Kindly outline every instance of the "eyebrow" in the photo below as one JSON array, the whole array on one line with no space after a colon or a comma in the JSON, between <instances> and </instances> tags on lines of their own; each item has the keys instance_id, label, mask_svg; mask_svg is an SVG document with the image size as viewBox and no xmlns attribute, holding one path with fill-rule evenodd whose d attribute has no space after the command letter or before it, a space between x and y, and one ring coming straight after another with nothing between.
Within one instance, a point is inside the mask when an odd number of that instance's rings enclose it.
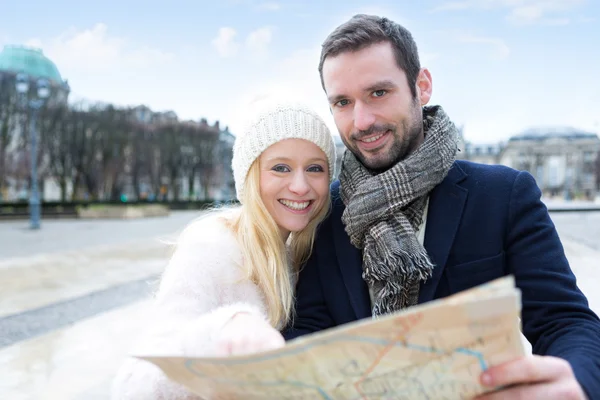
<instances>
[{"instance_id":1,"label":"eyebrow","mask_svg":"<svg viewBox=\"0 0 600 400\"><path fill-rule=\"evenodd\" d=\"M364 91L369 92L371 92L384 89L391 89L396 87L397 86L392 80L386 79L384 80L378 81L373 84L365 89Z\"/></svg>"},{"instance_id":2,"label":"eyebrow","mask_svg":"<svg viewBox=\"0 0 600 400\"><path fill-rule=\"evenodd\" d=\"M347 96L340 94L341 95L336 95L328 96L328 101L330 104L334 104L343 99L347 97Z\"/></svg>"},{"instance_id":3,"label":"eyebrow","mask_svg":"<svg viewBox=\"0 0 600 400\"><path fill-rule=\"evenodd\" d=\"M265 160L268 162L281 161L288 162L293 161L291 158L287 157L272 157ZM319 157L315 157L308 160L309 163L320 161L325 163L327 161L323 158Z\"/></svg>"},{"instance_id":4,"label":"eyebrow","mask_svg":"<svg viewBox=\"0 0 600 400\"><path fill-rule=\"evenodd\" d=\"M389 90L397 87L397 86L393 81L388 79L384 79L376 82L367 87L362 90L365 92L373 92L379 90L385 89ZM346 98L347 96L343 94L328 96L328 100L330 104L334 104L341 100Z\"/></svg>"}]
</instances>

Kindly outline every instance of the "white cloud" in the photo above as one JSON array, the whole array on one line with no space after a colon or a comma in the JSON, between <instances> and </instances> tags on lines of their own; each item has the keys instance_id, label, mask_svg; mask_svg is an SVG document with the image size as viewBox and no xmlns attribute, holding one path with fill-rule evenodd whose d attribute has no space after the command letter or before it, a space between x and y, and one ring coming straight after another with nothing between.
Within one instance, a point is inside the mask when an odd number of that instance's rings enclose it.
<instances>
[{"instance_id":1,"label":"white cloud","mask_svg":"<svg viewBox=\"0 0 600 400\"><path fill-rule=\"evenodd\" d=\"M26 41L26 45L41 48L47 56L55 62L61 71L69 74L81 72L112 72L121 71L133 68L143 68L155 65L168 63L173 60L173 54L145 45L139 46L129 43L127 39L109 35L106 24L98 23L91 28L82 30L72 28L55 37L48 40L37 38L32 38Z\"/></svg>"},{"instance_id":2,"label":"white cloud","mask_svg":"<svg viewBox=\"0 0 600 400\"><path fill-rule=\"evenodd\" d=\"M494 59L500 60L505 59L509 56L510 52L510 48L502 39L490 37L486 37L463 34L464 35L459 35L457 39L461 42L466 43L482 44L490 46L492 49L490 56Z\"/></svg>"},{"instance_id":3,"label":"white cloud","mask_svg":"<svg viewBox=\"0 0 600 400\"><path fill-rule=\"evenodd\" d=\"M246 41L246 48L250 51L253 56L263 56L267 54L268 47L271 42L273 34L273 28L269 27L263 27L257 29L253 31L247 36Z\"/></svg>"},{"instance_id":4,"label":"white cloud","mask_svg":"<svg viewBox=\"0 0 600 400\"><path fill-rule=\"evenodd\" d=\"M250 32L246 37L243 43L243 48L252 59L263 60L268 53L268 49L273 37L274 28L265 25ZM237 41L238 32L230 27L221 27L218 32L218 36L212 40L212 44L217 50L218 54L222 57L233 57L239 55L242 44Z\"/></svg>"},{"instance_id":5,"label":"white cloud","mask_svg":"<svg viewBox=\"0 0 600 400\"><path fill-rule=\"evenodd\" d=\"M218 32L218 36L212 40L212 44L217 50L220 56L225 57L229 57L234 56L237 52L239 46L235 38L237 34L236 30L230 27L221 27Z\"/></svg>"},{"instance_id":6,"label":"white cloud","mask_svg":"<svg viewBox=\"0 0 600 400\"><path fill-rule=\"evenodd\" d=\"M263 2L258 5L258 8L262 10L273 11L277 11L281 9L281 4L276 2Z\"/></svg>"},{"instance_id":7,"label":"white cloud","mask_svg":"<svg viewBox=\"0 0 600 400\"><path fill-rule=\"evenodd\" d=\"M568 24L571 20L561 15L582 5L588 0L464 0L462 1L447 1L436 7L432 10L433 12L446 11L453 11L471 9L507 9L509 12L507 18L510 22L518 24L526 24L539 23L553 25L561 25Z\"/></svg>"}]
</instances>

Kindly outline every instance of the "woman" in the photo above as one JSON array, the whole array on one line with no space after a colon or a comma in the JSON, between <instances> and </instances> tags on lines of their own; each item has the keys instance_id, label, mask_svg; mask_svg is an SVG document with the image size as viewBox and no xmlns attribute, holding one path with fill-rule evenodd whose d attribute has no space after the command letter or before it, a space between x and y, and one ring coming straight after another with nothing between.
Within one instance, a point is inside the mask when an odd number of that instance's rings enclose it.
<instances>
[{"instance_id":1,"label":"woman","mask_svg":"<svg viewBox=\"0 0 600 400\"><path fill-rule=\"evenodd\" d=\"M285 345L280 331L292 317L296 274L311 252L316 229L329 210L329 186L334 172L335 148L330 132L321 118L306 106L291 104L277 104L257 114L234 144L232 164L237 195L241 207L216 211L188 226L177 241L176 249L162 277L152 314L153 323L136 353L145 353L190 356L225 356L271 349ZM137 359L128 359L119 372L113 387L113 399L196 399L185 388L171 381L154 365Z\"/></svg>"}]
</instances>

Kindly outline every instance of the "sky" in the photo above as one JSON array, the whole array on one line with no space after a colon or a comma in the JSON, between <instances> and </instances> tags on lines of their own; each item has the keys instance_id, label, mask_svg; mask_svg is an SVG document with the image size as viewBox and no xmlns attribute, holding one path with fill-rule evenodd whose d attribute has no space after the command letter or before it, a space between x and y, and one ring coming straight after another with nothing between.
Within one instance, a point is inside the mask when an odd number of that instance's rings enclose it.
<instances>
[{"instance_id":1,"label":"sky","mask_svg":"<svg viewBox=\"0 0 600 400\"><path fill-rule=\"evenodd\" d=\"M462 127L466 140L480 144L497 143L532 127L571 127L600 134L600 0L435 0L346 1L292 0L231 0L209 1L104 0L100 3L70 0L0 0L0 46L8 44L28 45L40 48L56 65L71 87L71 100L102 101L121 106L145 105L156 111L175 111L181 119L218 121L235 135L252 109L249 105L253 99L272 94L310 103L336 132L317 71L320 47L327 35L357 12L385 16L403 25L411 31L418 45L422 67L429 68L433 81L433 96L429 104L440 104L458 126Z\"/></svg>"}]
</instances>

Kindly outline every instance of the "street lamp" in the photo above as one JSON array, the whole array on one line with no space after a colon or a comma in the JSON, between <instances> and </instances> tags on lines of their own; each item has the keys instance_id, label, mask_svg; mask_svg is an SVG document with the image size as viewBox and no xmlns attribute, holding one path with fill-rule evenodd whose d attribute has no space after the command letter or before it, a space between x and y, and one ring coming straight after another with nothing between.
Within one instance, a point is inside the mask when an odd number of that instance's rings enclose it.
<instances>
[{"instance_id":1,"label":"street lamp","mask_svg":"<svg viewBox=\"0 0 600 400\"><path fill-rule=\"evenodd\" d=\"M40 198L38 189L37 166L37 141L36 124L39 110L44 104L50 93L50 83L45 79L37 79L37 97L28 101L27 98L29 91L29 77L25 74L21 73L16 75L16 90L23 98L25 105L31 108L30 129L30 150L31 184L29 200L30 218L30 225L31 229L40 229Z\"/></svg>"}]
</instances>

